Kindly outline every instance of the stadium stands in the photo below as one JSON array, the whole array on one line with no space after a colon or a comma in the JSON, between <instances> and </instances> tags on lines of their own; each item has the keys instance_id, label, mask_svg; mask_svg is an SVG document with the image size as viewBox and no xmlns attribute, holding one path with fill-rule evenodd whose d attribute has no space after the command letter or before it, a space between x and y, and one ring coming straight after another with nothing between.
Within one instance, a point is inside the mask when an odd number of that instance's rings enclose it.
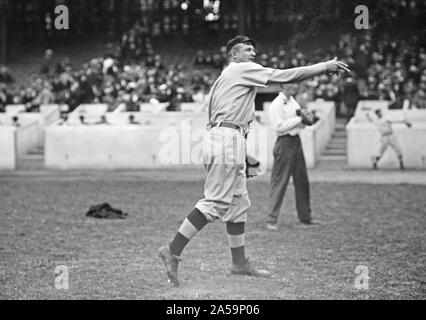
<instances>
[{"instance_id":1,"label":"stadium stands","mask_svg":"<svg viewBox=\"0 0 426 320\"><path fill-rule=\"evenodd\" d=\"M209 88L224 65L225 55L223 47L229 37L235 34L234 18L225 15L223 29L193 30L191 34L175 32L174 27L170 26L170 33L161 36L137 21L124 31L116 42L91 44L82 50L77 45L66 52L62 50L46 50L45 54L29 59L21 64L16 64L17 68L0 66L0 112L10 113L26 111L18 115L25 125L27 114L36 113L46 104L58 104L63 119L55 124L78 126L82 124L82 119L87 124L113 124L108 128L128 124L129 116L133 115L133 124L152 125L174 124L178 126L182 117L174 111L182 111L193 117L194 110L202 116L206 111L204 104ZM252 29L254 37L260 39L257 52L257 62L265 66L284 68L301 66L332 58L336 55L348 63L353 71L350 77L332 77L325 75L300 83L302 94L297 98L308 104L313 101L333 103L337 116L347 116L348 120L354 115L357 120L350 123L351 127L366 114L362 110L380 101L381 109L426 110L426 52L423 38L410 30L418 30L420 21L425 8L421 1L391 1L365 2L376 16L390 16L366 31L355 31L351 24L348 29L344 22L349 17L346 11L326 11L329 1L324 1L323 15L317 19L314 13L304 9L292 2L285 14L275 21L283 24L279 27L266 24ZM258 91L260 105L276 92L277 87ZM333 119L329 119L327 128L320 130L323 137L329 137L334 127ZM40 127L53 121L41 122L37 120L37 144L42 145ZM308 165L313 166L317 160L319 151L324 147L322 143L316 143L315 155ZM289 27L283 32L283 25ZM401 32L395 32L401 26Z\"/></svg>"}]
</instances>

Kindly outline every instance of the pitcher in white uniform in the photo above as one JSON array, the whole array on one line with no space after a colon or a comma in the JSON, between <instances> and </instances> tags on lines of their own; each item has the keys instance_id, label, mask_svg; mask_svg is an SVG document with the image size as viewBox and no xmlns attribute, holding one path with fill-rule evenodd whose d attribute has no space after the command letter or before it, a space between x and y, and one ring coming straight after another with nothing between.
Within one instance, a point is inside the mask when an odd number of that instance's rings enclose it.
<instances>
[{"instance_id":1,"label":"pitcher in white uniform","mask_svg":"<svg viewBox=\"0 0 426 320\"><path fill-rule=\"evenodd\" d=\"M170 244L160 247L158 253L164 264L169 281L179 287L178 272L178 263L183 249L194 236L208 223L219 219L226 223L227 234L231 250L232 262L231 274L258 276L269 276L269 271L256 269L245 256L245 225L250 202L246 186L245 165L246 139L249 125L255 118L255 110L254 101L258 87L262 88L271 83L276 83L280 84L301 81L325 73L336 73L340 71L349 71L346 64L336 59L314 65L283 70L279 69L267 68L253 62L255 58L255 41L245 36L238 36L227 42L228 64L213 85L208 96L209 121L208 126L209 132L204 143L204 158L207 175L204 187L204 198L199 201L193 210L183 222Z\"/></svg>"}]
</instances>

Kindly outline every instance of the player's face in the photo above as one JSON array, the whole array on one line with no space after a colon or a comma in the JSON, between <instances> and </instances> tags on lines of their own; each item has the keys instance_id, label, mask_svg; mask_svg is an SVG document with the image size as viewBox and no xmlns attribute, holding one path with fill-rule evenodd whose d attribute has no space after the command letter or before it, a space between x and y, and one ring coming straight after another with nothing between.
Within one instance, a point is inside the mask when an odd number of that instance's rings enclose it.
<instances>
[{"instance_id":1,"label":"player's face","mask_svg":"<svg viewBox=\"0 0 426 320\"><path fill-rule=\"evenodd\" d=\"M255 49L252 44L239 44L235 51L235 60L238 62L245 62L254 61L256 54Z\"/></svg>"}]
</instances>

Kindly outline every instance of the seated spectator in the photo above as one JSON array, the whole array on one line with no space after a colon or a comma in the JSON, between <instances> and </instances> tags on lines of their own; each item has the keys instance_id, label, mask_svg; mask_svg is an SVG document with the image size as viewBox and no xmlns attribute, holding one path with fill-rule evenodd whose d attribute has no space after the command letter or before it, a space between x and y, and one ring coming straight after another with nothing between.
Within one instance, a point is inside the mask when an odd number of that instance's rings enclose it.
<instances>
[{"instance_id":1,"label":"seated spectator","mask_svg":"<svg viewBox=\"0 0 426 320\"><path fill-rule=\"evenodd\" d=\"M37 93L33 87L27 87L25 90L21 91L21 104L24 104L27 112L37 111L35 110L38 109L39 105L36 104L35 98L37 97Z\"/></svg>"},{"instance_id":2,"label":"seated spectator","mask_svg":"<svg viewBox=\"0 0 426 320\"><path fill-rule=\"evenodd\" d=\"M70 68L71 62L70 64L70 59L67 57L66 57L61 60L61 61L57 63L55 71L56 74L60 74L64 72Z\"/></svg>"},{"instance_id":3,"label":"seated spectator","mask_svg":"<svg viewBox=\"0 0 426 320\"><path fill-rule=\"evenodd\" d=\"M135 125L139 125L141 123L137 121L136 121L134 116L135 115L131 114L129 116L129 124Z\"/></svg>"},{"instance_id":4,"label":"seated spectator","mask_svg":"<svg viewBox=\"0 0 426 320\"><path fill-rule=\"evenodd\" d=\"M41 74L45 74L48 78L52 77L54 72L53 67L53 50L49 49L48 48L45 52L45 53L40 71Z\"/></svg>"},{"instance_id":5,"label":"seated spectator","mask_svg":"<svg viewBox=\"0 0 426 320\"><path fill-rule=\"evenodd\" d=\"M19 123L19 119L18 116L13 116L12 119L12 125L16 127L20 127L22 125Z\"/></svg>"},{"instance_id":6,"label":"seated spectator","mask_svg":"<svg viewBox=\"0 0 426 320\"><path fill-rule=\"evenodd\" d=\"M197 52L196 57L194 61L194 65L197 66L201 66L205 65L205 59L204 52L200 50L200 51Z\"/></svg>"},{"instance_id":7,"label":"seated spectator","mask_svg":"<svg viewBox=\"0 0 426 320\"><path fill-rule=\"evenodd\" d=\"M153 56L152 55L148 55L150 56L147 56L145 63L145 66L148 67L155 67L155 61Z\"/></svg>"},{"instance_id":8,"label":"seated spectator","mask_svg":"<svg viewBox=\"0 0 426 320\"><path fill-rule=\"evenodd\" d=\"M221 46L220 51L220 55L221 57L224 62L225 64L228 58L227 55L227 51L226 46Z\"/></svg>"},{"instance_id":9,"label":"seated spectator","mask_svg":"<svg viewBox=\"0 0 426 320\"><path fill-rule=\"evenodd\" d=\"M272 68L278 69L279 67L279 60L277 56L273 56L270 58L269 65Z\"/></svg>"},{"instance_id":10,"label":"seated spectator","mask_svg":"<svg viewBox=\"0 0 426 320\"><path fill-rule=\"evenodd\" d=\"M194 86L192 95L191 95L193 102L201 104L204 104L206 101L207 96L201 86L197 85L195 86Z\"/></svg>"},{"instance_id":11,"label":"seated spectator","mask_svg":"<svg viewBox=\"0 0 426 320\"><path fill-rule=\"evenodd\" d=\"M158 54L157 53L154 57L154 67L158 69L156 70L164 70L165 68L163 63L161 59L161 56Z\"/></svg>"},{"instance_id":12,"label":"seated spectator","mask_svg":"<svg viewBox=\"0 0 426 320\"><path fill-rule=\"evenodd\" d=\"M420 89L416 91L416 93L411 97L406 99L405 106L404 104L404 109L426 109L426 95L425 90L421 89Z\"/></svg>"},{"instance_id":13,"label":"seated spectator","mask_svg":"<svg viewBox=\"0 0 426 320\"><path fill-rule=\"evenodd\" d=\"M67 126L69 125L68 120L68 115L69 114L65 113L61 116L61 120L60 118L58 124L60 126Z\"/></svg>"},{"instance_id":14,"label":"seated spectator","mask_svg":"<svg viewBox=\"0 0 426 320\"><path fill-rule=\"evenodd\" d=\"M211 55L207 55L206 54L205 59L204 65L207 66L212 66L213 62L213 59Z\"/></svg>"},{"instance_id":15,"label":"seated spectator","mask_svg":"<svg viewBox=\"0 0 426 320\"><path fill-rule=\"evenodd\" d=\"M10 84L14 82L14 80L12 76L9 68L5 66L0 66L0 83Z\"/></svg>"},{"instance_id":16,"label":"seated spectator","mask_svg":"<svg viewBox=\"0 0 426 320\"><path fill-rule=\"evenodd\" d=\"M110 123L109 123L105 114L103 114L102 116L101 114L100 120L94 124L101 124L110 125Z\"/></svg>"},{"instance_id":17,"label":"seated spectator","mask_svg":"<svg viewBox=\"0 0 426 320\"><path fill-rule=\"evenodd\" d=\"M217 69L222 69L226 63L226 60L223 59L220 54L215 54L213 55L212 66Z\"/></svg>"},{"instance_id":18,"label":"seated spectator","mask_svg":"<svg viewBox=\"0 0 426 320\"><path fill-rule=\"evenodd\" d=\"M12 95L10 91L8 89L6 84L4 83L0 83L0 112L4 112L5 110L5 106L9 104L12 104Z\"/></svg>"},{"instance_id":19,"label":"seated spectator","mask_svg":"<svg viewBox=\"0 0 426 320\"><path fill-rule=\"evenodd\" d=\"M84 115L80 115L79 118L80 124L84 125L88 125L88 124L85 120L85 116Z\"/></svg>"},{"instance_id":20,"label":"seated spectator","mask_svg":"<svg viewBox=\"0 0 426 320\"><path fill-rule=\"evenodd\" d=\"M36 105L42 105L51 104L55 102L55 96L52 91L52 86L48 81L44 81L42 90L40 91L34 100Z\"/></svg>"}]
</instances>

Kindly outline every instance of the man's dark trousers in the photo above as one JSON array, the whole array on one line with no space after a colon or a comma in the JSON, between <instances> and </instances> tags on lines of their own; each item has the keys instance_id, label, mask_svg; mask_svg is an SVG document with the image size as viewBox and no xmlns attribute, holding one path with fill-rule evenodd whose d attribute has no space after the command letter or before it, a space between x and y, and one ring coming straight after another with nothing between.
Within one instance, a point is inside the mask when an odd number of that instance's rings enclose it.
<instances>
[{"instance_id":1,"label":"man's dark trousers","mask_svg":"<svg viewBox=\"0 0 426 320\"><path fill-rule=\"evenodd\" d=\"M277 138L273 151L274 160L271 175L271 184L270 203L268 219L268 223L277 223L280 210L285 193L290 177L292 176L295 189L296 205L298 217L301 222L310 222L311 218L309 181L300 136L283 135Z\"/></svg>"}]
</instances>

